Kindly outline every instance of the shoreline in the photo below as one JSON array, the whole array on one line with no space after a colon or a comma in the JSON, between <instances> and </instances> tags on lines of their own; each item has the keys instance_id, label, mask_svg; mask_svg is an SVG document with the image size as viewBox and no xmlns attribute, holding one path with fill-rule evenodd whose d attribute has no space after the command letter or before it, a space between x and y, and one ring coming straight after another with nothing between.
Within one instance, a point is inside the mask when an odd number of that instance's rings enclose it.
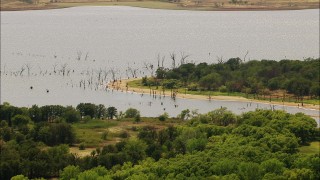
<instances>
[{"instance_id":1,"label":"shoreline","mask_svg":"<svg viewBox=\"0 0 320 180\"><path fill-rule=\"evenodd\" d=\"M248 102L252 102L268 104L273 105L280 105L285 106L302 108L304 109L315 110L319 111L320 109L320 105L304 104L304 106L299 105L302 103L285 102L281 102L273 101L272 102L261 100L252 99L248 99L243 97L233 96L213 96L209 97L204 95L196 95L190 94L176 93L176 98L188 99L203 100L214 100L229 101ZM110 89L119 90L123 92L132 92L141 94L150 94L150 89L144 88L138 88L134 87L126 86L128 82L141 79L142 78L132 78L128 79L121 79L121 83L119 80L114 83L111 82L107 83L106 87ZM155 93L155 95L163 95L161 90L153 90ZM165 90L165 96L170 96L170 91Z\"/></svg>"},{"instance_id":2,"label":"shoreline","mask_svg":"<svg viewBox=\"0 0 320 180\"><path fill-rule=\"evenodd\" d=\"M1 3L1 7L0 11L17 11L40 10L61 9L75 7L80 7L101 6L99 7L108 6L123 6L144 8L151 9L177 10L198 11L277 11L296 10L319 9L320 5L318 4L307 4L292 6L260 6L256 5L252 6L248 5L244 6L235 6L219 7L207 6L209 5L201 6L196 6L188 5L184 6L184 4L175 3L159 1L119 1L115 2L111 1L99 1L77 2L66 2L60 1L62 2L54 3L32 4L24 4L12 5L4 3Z\"/></svg>"}]
</instances>

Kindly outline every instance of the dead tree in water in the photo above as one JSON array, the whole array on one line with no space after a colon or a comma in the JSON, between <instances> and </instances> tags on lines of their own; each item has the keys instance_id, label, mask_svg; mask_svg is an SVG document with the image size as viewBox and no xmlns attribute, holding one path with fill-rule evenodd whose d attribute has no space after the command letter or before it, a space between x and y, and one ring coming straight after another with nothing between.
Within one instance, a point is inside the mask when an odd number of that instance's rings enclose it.
<instances>
[{"instance_id":1,"label":"dead tree in water","mask_svg":"<svg viewBox=\"0 0 320 180\"><path fill-rule=\"evenodd\" d=\"M66 71L67 63L63 64L61 66L61 71L64 77Z\"/></svg>"},{"instance_id":2,"label":"dead tree in water","mask_svg":"<svg viewBox=\"0 0 320 180\"><path fill-rule=\"evenodd\" d=\"M182 65L186 63L186 58L187 58L191 55L187 55L183 52L180 52L181 58L180 60L181 62L180 61L181 65Z\"/></svg>"},{"instance_id":3,"label":"dead tree in water","mask_svg":"<svg viewBox=\"0 0 320 180\"><path fill-rule=\"evenodd\" d=\"M56 73L56 70L57 64L54 64L53 67L53 72Z\"/></svg>"},{"instance_id":4,"label":"dead tree in water","mask_svg":"<svg viewBox=\"0 0 320 180\"><path fill-rule=\"evenodd\" d=\"M23 73L25 69L24 64L21 68L20 73L19 71L20 76L22 76L22 72Z\"/></svg>"},{"instance_id":5,"label":"dead tree in water","mask_svg":"<svg viewBox=\"0 0 320 180\"><path fill-rule=\"evenodd\" d=\"M82 52L83 51L77 51L77 58L75 59L80 60L81 60Z\"/></svg>"},{"instance_id":6,"label":"dead tree in water","mask_svg":"<svg viewBox=\"0 0 320 180\"><path fill-rule=\"evenodd\" d=\"M176 65L176 56L174 52L172 53L170 53L170 57L172 61L172 68L175 69Z\"/></svg>"},{"instance_id":7,"label":"dead tree in water","mask_svg":"<svg viewBox=\"0 0 320 180\"><path fill-rule=\"evenodd\" d=\"M246 59L247 54L248 55L249 52L248 49L243 59L244 63Z\"/></svg>"},{"instance_id":8,"label":"dead tree in water","mask_svg":"<svg viewBox=\"0 0 320 180\"><path fill-rule=\"evenodd\" d=\"M217 55L217 58L218 64L223 64L224 63L223 56L218 57Z\"/></svg>"},{"instance_id":9,"label":"dead tree in water","mask_svg":"<svg viewBox=\"0 0 320 180\"><path fill-rule=\"evenodd\" d=\"M30 75L30 71L32 67L30 64L26 64L25 66L27 67L28 75L29 77Z\"/></svg>"},{"instance_id":10,"label":"dead tree in water","mask_svg":"<svg viewBox=\"0 0 320 180\"><path fill-rule=\"evenodd\" d=\"M88 56L89 52L87 52L85 58L85 62L88 58Z\"/></svg>"},{"instance_id":11,"label":"dead tree in water","mask_svg":"<svg viewBox=\"0 0 320 180\"><path fill-rule=\"evenodd\" d=\"M150 63L144 62L144 68L146 69L150 72L151 76L154 76L154 66Z\"/></svg>"},{"instance_id":12,"label":"dead tree in water","mask_svg":"<svg viewBox=\"0 0 320 180\"><path fill-rule=\"evenodd\" d=\"M117 80L116 79L116 72L114 68L111 68L110 71L112 78L113 81Z\"/></svg>"}]
</instances>

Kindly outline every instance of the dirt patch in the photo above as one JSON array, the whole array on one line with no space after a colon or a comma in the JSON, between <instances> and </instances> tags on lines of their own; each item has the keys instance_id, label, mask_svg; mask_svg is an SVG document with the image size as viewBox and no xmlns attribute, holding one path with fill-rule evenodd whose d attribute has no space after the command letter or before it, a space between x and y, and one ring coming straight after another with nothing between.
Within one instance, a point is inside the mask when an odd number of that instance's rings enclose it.
<instances>
[{"instance_id":1,"label":"dirt patch","mask_svg":"<svg viewBox=\"0 0 320 180\"><path fill-rule=\"evenodd\" d=\"M97 149L95 148L87 148L83 150L79 150L79 147L71 147L69 148L70 152L70 153L74 154L79 157L81 157L90 156L91 152Z\"/></svg>"}]
</instances>

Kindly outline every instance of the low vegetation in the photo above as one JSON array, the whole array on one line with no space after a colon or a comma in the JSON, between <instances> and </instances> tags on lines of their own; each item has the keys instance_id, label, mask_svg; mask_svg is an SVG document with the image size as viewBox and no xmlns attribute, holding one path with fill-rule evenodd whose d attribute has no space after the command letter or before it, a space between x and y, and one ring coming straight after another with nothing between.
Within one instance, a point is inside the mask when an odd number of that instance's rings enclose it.
<instances>
[{"instance_id":1,"label":"low vegetation","mask_svg":"<svg viewBox=\"0 0 320 180\"><path fill-rule=\"evenodd\" d=\"M319 129L314 119L301 113L292 115L282 111L258 110L236 115L224 108L216 109L205 114L201 114L187 110L182 111L177 118L171 118L166 114L152 118L140 117L140 112L132 108L123 113L117 112L112 120L107 110L103 105L96 105L88 103L81 103L76 108L51 105L39 107L35 105L30 108L12 106L8 103L0 104L0 151L0 179L56 178L67 179L182 179L190 178L201 179L320 179L319 168L320 161L319 146ZM80 117L76 114L81 114L80 118L67 122L66 117ZM139 114L140 120L135 120Z\"/></svg>"}]
</instances>

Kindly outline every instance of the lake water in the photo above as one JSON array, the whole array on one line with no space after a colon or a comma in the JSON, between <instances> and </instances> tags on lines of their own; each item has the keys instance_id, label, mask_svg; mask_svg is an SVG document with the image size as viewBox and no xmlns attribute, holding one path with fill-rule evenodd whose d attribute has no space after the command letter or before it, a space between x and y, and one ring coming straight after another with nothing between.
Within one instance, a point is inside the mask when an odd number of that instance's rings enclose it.
<instances>
[{"instance_id":1,"label":"lake water","mask_svg":"<svg viewBox=\"0 0 320 180\"><path fill-rule=\"evenodd\" d=\"M210 101L178 99L173 102L170 98L160 99L154 99L147 95L142 96L138 94L124 93L108 90L104 90L104 84L114 78L118 79L132 77L133 71L138 76L148 75L153 71L143 67L152 65L157 66L157 57L164 58L164 66L171 67L170 53L175 53L179 63L181 54L188 55L187 62L217 62L217 57L227 60L232 57L251 59L269 59L280 60L285 58L292 59L302 59L306 57L319 57L319 10L280 11L236 12L213 12L191 11L159 10L128 7L78 7L65 9L9 12L1 12L1 103L6 101L17 106L30 106L34 104L44 105L49 104L76 105L81 102L103 103L107 106L114 106L121 110L125 110L130 107L138 108L143 116L157 116L165 111L174 117L184 109L198 109L202 113L224 106L238 114L257 108L272 108L267 104L258 104L252 103L251 107L247 102ZM291 113L302 112L319 117L319 111L305 109L294 107L275 106L274 109L284 109Z\"/></svg>"}]
</instances>

